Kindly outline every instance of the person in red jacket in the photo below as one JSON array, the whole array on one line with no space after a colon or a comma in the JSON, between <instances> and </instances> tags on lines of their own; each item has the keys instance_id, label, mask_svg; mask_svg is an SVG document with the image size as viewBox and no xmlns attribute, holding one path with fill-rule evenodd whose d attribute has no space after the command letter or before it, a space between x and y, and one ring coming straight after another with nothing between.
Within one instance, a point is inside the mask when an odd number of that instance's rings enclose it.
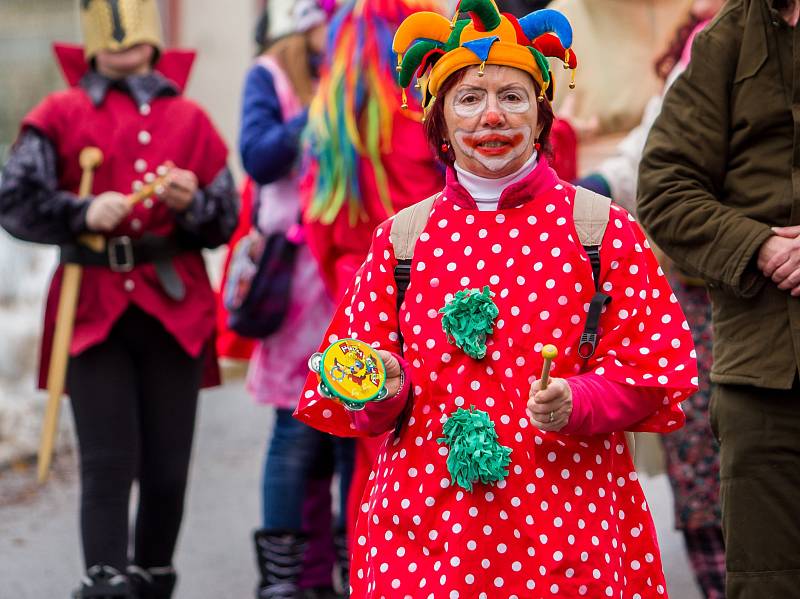
<instances>
[{"instance_id":1,"label":"person in red jacket","mask_svg":"<svg viewBox=\"0 0 800 599\"><path fill-rule=\"evenodd\" d=\"M320 265L320 272L331 296L338 303L367 255L373 230L381 222L401 209L422 200L441 189L444 174L426 140L421 123L421 108L416 98L409 98L409 110L401 110L400 93L396 86L396 57L391 50L392 37L397 27L414 9L439 11L443 8L437 0L363 0L348 5L339 12L330 27L327 60L322 69L320 87L311 105L306 135L311 140L302 187L307 243ZM371 468L382 439L358 439L348 505L348 526L352 530ZM339 545L340 557L348 558L348 548Z\"/></svg>"},{"instance_id":2,"label":"person in red jacket","mask_svg":"<svg viewBox=\"0 0 800 599\"><path fill-rule=\"evenodd\" d=\"M4 172L0 189L0 225L19 239L61 246L61 264L53 277L45 313L42 373L46 373L65 262L84 265L71 345L67 382L80 449L81 497L81 535L87 575L73 597L127 597L169 599L176 581L172 560L182 516L199 388L219 381L213 346L215 302L200 250L225 243L237 224L238 202L230 172L226 166L227 148L203 109L181 95L194 54L163 51L156 0L84 1L80 4L86 47L57 46L56 51L70 88L49 95L25 117ZM79 197L81 149L92 146L103 151L89 197ZM156 178L160 164L170 167L155 194L132 206L125 196ZM98 252L83 245L80 238L88 234L103 236L107 250ZM139 490L134 528L129 531L129 500L134 480Z\"/></svg>"}]
</instances>

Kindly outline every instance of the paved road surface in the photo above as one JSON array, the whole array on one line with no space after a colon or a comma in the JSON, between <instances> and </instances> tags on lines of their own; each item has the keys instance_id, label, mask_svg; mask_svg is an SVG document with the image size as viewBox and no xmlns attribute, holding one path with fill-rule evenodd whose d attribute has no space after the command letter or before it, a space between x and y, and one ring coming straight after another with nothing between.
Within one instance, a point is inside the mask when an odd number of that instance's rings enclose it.
<instances>
[{"instance_id":1,"label":"paved road surface","mask_svg":"<svg viewBox=\"0 0 800 599\"><path fill-rule=\"evenodd\" d=\"M182 576L175 599L251 599L255 576L249 535L258 517L258 494L262 452L271 421L269 410L253 406L238 383L205 393L202 399L191 484L184 526L175 563ZM78 548L77 517L77 477L74 458L70 455L59 458L52 481L40 491L28 481L35 475L32 469L0 473L0 599L66 599L80 576L81 564ZM671 501L664 476L649 479L642 475L642 482L657 520L671 599L701 599L694 585L679 536L671 530Z\"/></svg>"}]
</instances>

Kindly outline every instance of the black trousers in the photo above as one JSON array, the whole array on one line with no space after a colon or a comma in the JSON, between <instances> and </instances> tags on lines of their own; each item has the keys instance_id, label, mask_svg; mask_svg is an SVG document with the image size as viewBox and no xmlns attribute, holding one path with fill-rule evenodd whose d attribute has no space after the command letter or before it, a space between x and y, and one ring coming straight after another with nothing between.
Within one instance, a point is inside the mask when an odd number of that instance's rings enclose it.
<instances>
[{"instance_id":1,"label":"black trousers","mask_svg":"<svg viewBox=\"0 0 800 599\"><path fill-rule=\"evenodd\" d=\"M70 359L68 385L80 451L81 497L80 519L84 558L87 567L100 563L122 570L132 561L129 556L130 520L129 510L132 483L138 481L138 503L136 511L132 562L142 567L170 566L181 523L194 428L198 393L202 377L203 357L196 358L189 356L158 321L137 308L129 308L117 322L106 341Z\"/></svg>"},{"instance_id":2,"label":"black trousers","mask_svg":"<svg viewBox=\"0 0 800 599\"><path fill-rule=\"evenodd\" d=\"M727 574L726 595L728 599L787 599L800 597L800 511L797 506L800 495L800 386L796 381L792 390L776 390L734 385L718 385L712 394L710 412L712 428L720 441L721 473L721 494Z\"/></svg>"}]
</instances>

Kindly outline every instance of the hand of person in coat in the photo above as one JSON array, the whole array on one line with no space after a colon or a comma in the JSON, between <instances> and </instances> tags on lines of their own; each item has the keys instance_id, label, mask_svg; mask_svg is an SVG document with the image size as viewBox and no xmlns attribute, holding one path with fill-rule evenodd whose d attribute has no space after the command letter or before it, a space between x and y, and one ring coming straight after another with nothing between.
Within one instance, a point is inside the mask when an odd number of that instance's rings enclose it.
<instances>
[{"instance_id":1,"label":"hand of person in coat","mask_svg":"<svg viewBox=\"0 0 800 599\"><path fill-rule=\"evenodd\" d=\"M121 221L127 216L130 211L130 205L123 194L116 192L104 192L96 197L91 201L86 213L86 225L89 230L95 232L109 232L116 228Z\"/></svg>"},{"instance_id":2,"label":"hand of person in coat","mask_svg":"<svg viewBox=\"0 0 800 599\"><path fill-rule=\"evenodd\" d=\"M572 394L570 386L564 378L551 378L546 389L541 391L541 379L535 381L530 390L527 408L532 424L543 431L557 432L567 425L572 411Z\"/></svg>"},{"instance_id":3,"label":"hand of person in coat","mask_svg":"<svg viewBox=\"0 0 800 599\"><path fill-rule=\"evenodd\" d=\"M190 171L172 167L165 177L164 188L163 192L159 196L164 203L170 208L178 213L185 212L191 204L198 189L198 180L196 175Z\"/></svg>"},{"instance_id":4,"label":"hand of person in coat","mask_svg":"<svg viewBox=\"0 0 800 599\"><path fill-rule=\"evenodd\" d=\"M757 265L764 275L772 280L782 290L790 290L792 296L796 297L800 296L800 226L773 228L775 235L769 238L762 245L759 251Z\"/></svg>"},{"instance_id":5,"label":"hand of person in coat","mask_svg":"<svg viewBox=\"0 0 800 599\"><path fill-rule=\"evenodd\" d=\"M383 350L378 350L377 353L381 358L386 368L386 387L388 391L387 398L393 398L401 389L401 380L402 368L396 357L390 352Z\"/></svg>"}]
</instances>

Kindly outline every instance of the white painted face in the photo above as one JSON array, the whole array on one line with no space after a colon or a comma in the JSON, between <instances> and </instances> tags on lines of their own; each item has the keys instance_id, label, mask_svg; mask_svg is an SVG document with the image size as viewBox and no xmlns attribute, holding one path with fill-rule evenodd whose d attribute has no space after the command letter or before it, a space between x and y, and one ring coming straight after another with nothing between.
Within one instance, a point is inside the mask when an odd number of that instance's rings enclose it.
<instances>
[{"instance_id":1,"label":"white painted face","mask_svg":"<svg viewBox=\"0 0 800 599\"><path fill-rule=\"evenodd\" d=\"M536 92L532 78L523 71L509 67L490 65L485 68L484 76L479 76L477 67L470 67L462 81L448 92L444 100L444 116L450 142L454 151L458 165L465 170L486 178L499 178L515 172L531 157L539 131Z\"/></svg>"}]
</instances>

